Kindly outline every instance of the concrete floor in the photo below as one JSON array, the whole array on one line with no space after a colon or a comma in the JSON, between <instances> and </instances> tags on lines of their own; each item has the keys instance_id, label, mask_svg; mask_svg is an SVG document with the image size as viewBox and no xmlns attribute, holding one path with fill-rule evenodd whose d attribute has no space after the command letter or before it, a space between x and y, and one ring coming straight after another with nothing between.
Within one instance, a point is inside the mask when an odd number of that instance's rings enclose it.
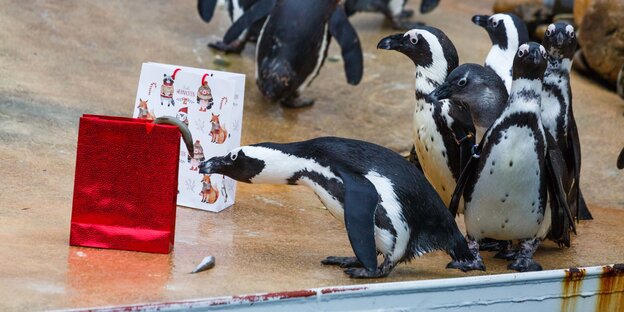
<instances>
[{"instance_id":1,"label":"concrete floor","mask_svg":"<svg viewBox=\"0 0 624 312\"><path fill-rule=\"evenodd\" d=\"M365 54L365 73L361 85L352 88L345 83L341 62L328 62L305 95L318 101L311 109L288 110L262 100L253 81L254 46L250 44L241 56L220 56L232 65L225 67L214 65L215 55L205 45L223 34L230 22L220 10L212 24L203 24L195 12L195 1L19 1L0 0L0 40L0 175L3 187L0 204L0 310L34 310L126 304L308 288L334 285L467 276L460 272L444 270L448 257L437 252L398 266L388 278L368 281L350 280L337 268L320 266L319 260L328 255L349 255L351 251L342 225L327 213L313 193L301 187L240 185L236 206L218 214L178 208L175 249L169 256L68 246L78 117L85 113L129 116L132 110L141 63L151 61L240 72L248 74L242 143L301 140L323 135L337 135L376 142L402 152L409 148L413 102L413 67L407 59L399 54L374 49L379 39L393 32L379 14L361 14L352 19L362 41ZM548 242L535 256L546 269L624 262L624 192L624 173L617 170L614 162L624 142L622 133L624 102L613 93L576 74L572 82L575 109L583 150L582 187L596 220L581 223L571 249L561 250ZM416 18L443 29L456 45L462 62L482 62L489 48L487 34L469 21L473 14L490 12L491 1L447 1L429 15ZM215 255L217 263L213 270L195 275L186 274L206 255ZM506 262L484 255L489 274L505 272ZM334 43L329 56L339 57L339 51ZM409 5L416 10L419 1L410 1Z\"/></svg>"}]
</instances>

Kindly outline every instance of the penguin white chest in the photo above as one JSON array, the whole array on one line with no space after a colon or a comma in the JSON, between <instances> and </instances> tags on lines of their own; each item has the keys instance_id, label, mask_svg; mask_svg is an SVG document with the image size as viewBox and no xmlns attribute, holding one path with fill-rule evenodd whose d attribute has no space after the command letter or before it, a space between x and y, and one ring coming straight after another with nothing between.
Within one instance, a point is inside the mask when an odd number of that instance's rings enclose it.
<instances>
[{"instance_id":1,"label":"penguin white chest","mask_svg":"<svg viewBox=\"0 0 624 312\"><path fill-rule=\"evenodd\" d=\"M544 219L544 208L541 204L540 193L542 186L539 157L544 157L537 154L536 143L532 130L527 127L513 126L501 131L501 141L493 146L487 158L480 160L486 163L477 178L472 195L471 201L466 203L465 218L467 233L476 239L487 237L501 240L524 239L532 238L536 236Z\"/></svg>"},{"instance_id":2,"label":"penguin white chest","mask_svg":"<svg viewBox=\"0 0 624 312\"><path fill-rule=\"evenodd\" d=\"M334 217L344 224L344 208L342 203L328 192L327 190L320 185L314 181L306 177L302 177L297 183L307 186L312 189L319 198L323 204Z\"/></svg>"},{"instance_id":3,"label":"penguin white chest","mask_svg":"<svg viewBox=\"0 0 624 312\"><path fill-rule=\"evenodd\" d=\"M568 90L567 79L560 74L550 73L544 77L544 85L545 87L542 93L541 104L541 117L544 127L550 132L553 137L557 138L559 131L564 131L567 129L568 119L567 113L570 100L568 96ZM558 119L561 114L564 114L563 124L558 126ZM557 95L560 95L563 100L563 104L560 100ZM549 86L548 90L545 86Z\"/></svg>"},{"instance_id":4,"label":"penguin white chest","mask_svg":"<svg viewBox=\"0 0 624 312\"><path fill-rule=\"evenodd\" d=\"M437 129L437 126L433 117L433 106L427 103L418 102L414 114L413 126L414 136L414 143L417 155L425 176L448 207L451 197L456 185L456 182L447 164L448 157L444 141Z\"/></svg>"}]
</instances>

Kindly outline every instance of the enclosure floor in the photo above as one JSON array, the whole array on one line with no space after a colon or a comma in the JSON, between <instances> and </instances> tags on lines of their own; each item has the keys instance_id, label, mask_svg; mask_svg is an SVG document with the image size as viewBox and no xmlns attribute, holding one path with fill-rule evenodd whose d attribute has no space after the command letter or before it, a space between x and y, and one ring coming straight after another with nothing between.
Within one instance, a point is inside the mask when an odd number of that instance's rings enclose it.
<instances>
[{"instance_id":1,"label":"enclosure floor","mask_svg":"<svg viewBox=\"0 0 624 312\"><path fill-rule=\"evenodd\" d=\"M159 302L338 285L447 278L507 272L505 261L492 258L492 253L484 253L487 272L466 273L444 269L449 257L439 251L400 265L385 279L351 280L339 268L323 266L319 261L330 255L352 255L343 225L328 213L310 189L292 186L239 185L236 205L218 214L178 207L174 251L167 255L73 247L68 247L78 119L84 113L128 116L132 112L141 63L151 61L247 73L243 136L244 145L264 141L293 141L328 135L365 139L405 153L411 146L411 118L414 102L413 64L401 54L375 49L379 39L394 32L380 14L360 14L351 19L364 47L365 74L360 86L347 86L337 43L333 43L320 74L303 95L317 100L310 109L289 110L263 100L254 83L254 44L249 44L241 56L220 56L229 66L214 65L215 54L205 46L225 32L229 22L221 8L211 24L205 24L196 16L196 1L0 1L0 139L0 310L34 310L91 307ZM582 188L596 220L579 224L570 249L561 249L547 241L534 257L547 269L553 269L624 262L624 172L616 169L615 160L624 142L622 134L624 102L610 91L588 79L574 74L572 83L575 111L583 148ZM490 47L486 32L469 22L472 15L490 12L491 1L444 1L433 14L414 17L444 30L457 47L461 62L482 63ZM216 257L216 267L200 274L188 274L208 254ZM409 6L416 10L420 2L411 0Z\"/></svg>"}]
</instances>

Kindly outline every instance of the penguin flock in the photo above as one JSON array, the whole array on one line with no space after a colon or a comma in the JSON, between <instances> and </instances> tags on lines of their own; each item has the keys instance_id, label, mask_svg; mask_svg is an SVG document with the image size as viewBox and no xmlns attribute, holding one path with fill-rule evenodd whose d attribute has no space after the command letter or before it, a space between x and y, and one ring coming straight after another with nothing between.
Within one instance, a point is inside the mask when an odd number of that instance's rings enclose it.
<instances>
[{"instance_id":1,"label":"penguin flock","mask_svg":"<svg viewBox=\"0 0 624 312\"><path fill-rule=\"evenodd\" d=\"M334 217L344 223L354 256L328 256L321 263L342 267L351 278L375 278L387 276L397 264L436 250L444 251L452 258L446 267L466 271L487 269L480 251L497 250L495 257L509 260L508 269L521 272L543 270L533 257L542 241L548 239L569 248L572 234L576 234L576 221L592 219L580 189L580 142L573 112L570 70L576 43L574 26L559 22L548 26L542 44L529 42L527 29L522 20L513 14L475 15L471 21L486 30L492 45L483 64L460 64L456 47L441 29L407 21L413 12L404 9L406 0L321 0L312 2L295 0L227 0L227 5L232 24L221 41L210 43L211 47L224 52L239 53L247 41L256 41L256 83L264 97L288 107L312 106L313 100L299 98L300 94L318 74L325 59L331 38L335 38L341 48L347 82L356 86L364 75L361 43L348 17L359 11L382 12L395 27L409 30L382 38L377 45L377 49L399 52L411 60L415 67L415 99L413 115L413 157L411 161L384 147L363 141L333 137L322 137L300 142L282 143L266 142L236 148L224 156L208 159L199 166L200 173L224 175L244 183L304 185L311 189ZM198 0L198 10L203 20L210 21L217 0ZM456 214L462 214L466 229L465 237L455 222ZM424 0L420 12L431 11L439 2ZM618 167L624 167L624 150L618 161Z\"/></svg>"}]
</instances>

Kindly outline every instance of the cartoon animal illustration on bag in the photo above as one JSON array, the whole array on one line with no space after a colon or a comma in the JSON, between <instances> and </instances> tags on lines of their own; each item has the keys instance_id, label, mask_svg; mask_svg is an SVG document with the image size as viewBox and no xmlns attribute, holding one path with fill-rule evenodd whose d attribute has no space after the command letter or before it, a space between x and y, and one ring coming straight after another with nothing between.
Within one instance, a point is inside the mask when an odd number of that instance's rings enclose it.
<instances>
[{"instance_id":1,"label":"cartoon animal illustration on bag","mask_svg":"<svg viewBox=\"0 0 624 312\"><path fill-rule=\"evenodd\" d=\"M211 183L211 179L210 175L204 174L202 180L202 189L200 193L199 193L202 197L202 198L201 202L206 203L212 204L216 202L218 200L219 196L219 192L215 186Z\"/></svg>"},{"instance_id":2,"label":"cartoon animal illustration on bag","mask_svg":"<svg viewBox=\"0 0 624 312\"><path fill-rule=\"evenodd\" d=\"M219 115L212 114L211 123L212 124L210 134L212 138L211 141L212 143L223 144L228 136L228 134L226 130L220 123L219 119Z\"/></svg>"},{"instance_id":3,"label":"cartoon animal illustration on bag","mask_svg":"<svg viewBox=\"0 0 624 312\"><path fill-rule=\"evenodd\" d=\"M200 163L201 162L205 160L203 149L201 145L199 140L196 140L193 146L194 153L194 157L188 156L188 159L191 164L190 170L195 171L197 171Z\"/></svg>"},{"instance_id":4,"label":"cartoon animal illustration on bag","mask_svg":"<svg viewBox=\"0 0 624 312\"><path fill-rule=\"evenodd\" d=\"M214 102L211 90L206 79L209 74L204 74L202 78L202 83L198 90L197 95L197 102L200 106L199 111L205 112L213 107Z\"/></svg>"},{"instance_id":5,"label":"cartoon animal illustration on bag","mask_svg":"<svg viewBox=\"0 0 624 312\"><path fill-rule=\"evenodd\" d=\"M188 107L183 107L179 109L177 115L176 113L176 118L181 121L186 125L188 126L189 125L188 116Z\"/></svg>"},{"instance_id":6,"label":"cartoon animal illustration on bag","mask_svg":"<svg viewBox=\"0 0 624 312\"><path fill-rule=\"evenodd\" d=\"M155 117L152 110L151 113L148 108L148 100L145 100L139 99L139 105L136 107L139 108L139 113L137 118L142 119L153 120L156 118Z\"/></svg>"},{"instance_id":7,"label":"cartoon animal illustration on bag","mask_svg":"<svg viewBox=\"0 0 624 312\"><path fill-rule=\"evenodd\" d=\"M160 98L161 96L161 105L164 105L164 103L167 103L167 107L171 106L175 106L175 102L173 98L174 90L174 86L173 86L177 72L181 69L176 69L171 76L164 74L163 83L161 87Z\"/></svg>"}]
</instances>

